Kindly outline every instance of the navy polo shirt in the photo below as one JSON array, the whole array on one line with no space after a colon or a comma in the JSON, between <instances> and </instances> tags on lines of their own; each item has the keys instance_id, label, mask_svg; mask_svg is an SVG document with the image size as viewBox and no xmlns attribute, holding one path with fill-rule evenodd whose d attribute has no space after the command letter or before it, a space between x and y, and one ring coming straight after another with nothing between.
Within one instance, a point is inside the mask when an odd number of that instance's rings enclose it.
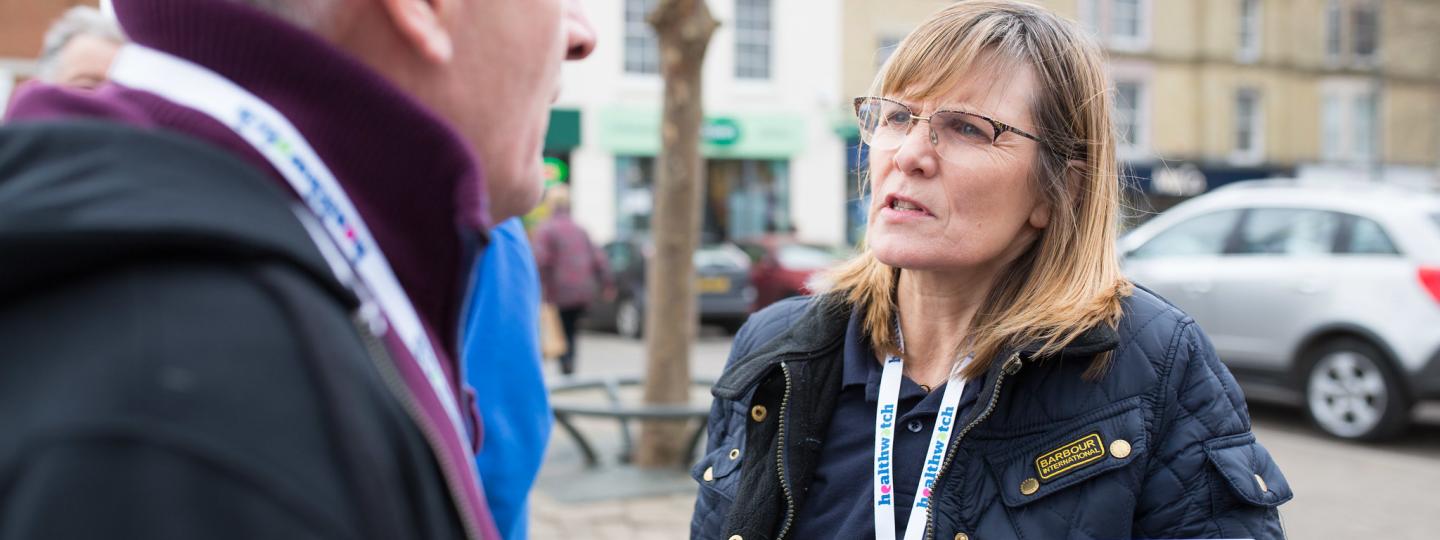
<instances>
[{"instance_id":1,"label":"navy polo shirt","mask_svg":"<svg viewBox=\"0 0 1440 540\"><path fill-rule=\"evenodd\" d=\"M851 314L845 336L841 390L836 409L828 428L819 463L805 501L797 513L792 538L873 539L874 430L882 368L861 328L858 311ZM913 502L944 391L944 385L927 393L907 376L901 381L893 458L897 538L903 536ZM981 385L976 381L966 385L955 416L961 419L976 400ZM957 426L951 436L961 429Z\"/></svg>"}]
</instances>

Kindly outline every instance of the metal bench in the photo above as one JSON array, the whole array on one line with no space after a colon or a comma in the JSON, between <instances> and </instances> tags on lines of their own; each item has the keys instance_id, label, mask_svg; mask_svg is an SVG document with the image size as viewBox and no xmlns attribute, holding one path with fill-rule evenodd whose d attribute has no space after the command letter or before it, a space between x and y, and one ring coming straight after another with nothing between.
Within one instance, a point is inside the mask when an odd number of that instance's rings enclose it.
<instances>
[{"instance_id":1,"label":"metal bench","mask_svg":"<svg viewBox=\"0 0 1440 540\"><path fill-rule=\"evenodd\" d=\"M681 466L688 466L696 457L696 452L701 436L705 433L710 407L690 404L660 405L637 403L625 403L621 398L620 391L622 387L640 386L643 380L638 377L605 377L562 381L549 387L552 398L579 391L603 390L607 398L607 404L570 404L560 400L552 399L552 409L557 423L567 432L584 454L587 466L594 467L599 465L599 459L593 446L571 421L576 417L614 418L619 423L622 440L621 461L628 463L633 458L634 442L630 427L631 420L699 420L698 425L690 436ZM708 392L714 381L709 379L693 379L690 384Z\"/></svg>"}]
</instances>

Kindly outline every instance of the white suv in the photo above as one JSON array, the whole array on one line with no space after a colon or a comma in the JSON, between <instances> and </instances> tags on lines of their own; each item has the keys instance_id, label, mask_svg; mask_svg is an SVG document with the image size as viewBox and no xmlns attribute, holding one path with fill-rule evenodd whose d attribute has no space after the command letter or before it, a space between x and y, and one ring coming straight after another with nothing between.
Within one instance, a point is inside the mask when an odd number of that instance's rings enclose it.
<instances>
[{"instance_id":1,"label":"white suv","mask_svg":"<svg viewBox=\"0 0 1440 540\"><path fill-rule=\"evenodd\" d=\"M1287 179L1235 183L1181 204L1138 227L1120 241L1129 278L1173 302L1194 317L1211 338L1219 355L1253 398L1303 404L1318 428L1345 439L1379 439L1403 432L1417 400L1440 399L1440 194L1372 184L1307 184Z\"/></svg>"}]
</instances>

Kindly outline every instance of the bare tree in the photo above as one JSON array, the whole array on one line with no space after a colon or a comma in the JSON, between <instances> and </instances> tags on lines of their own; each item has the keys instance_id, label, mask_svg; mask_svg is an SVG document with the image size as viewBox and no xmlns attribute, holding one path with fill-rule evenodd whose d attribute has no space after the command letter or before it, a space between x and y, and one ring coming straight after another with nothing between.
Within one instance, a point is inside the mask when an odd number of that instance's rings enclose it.
<instances>
[{"instance_id":1,"label":"bare tree","mask_svg":"<svg viewBox=\"0 0 1440 540\"><path fill-rule=\"evenodd\" d=\"M702 67L710 39L718 25L704 0L662 0L647 19L659 37L661 75L664 81L663 127L652 226L655 253L647 270L647 304L645 330L647 338L647 372L643 399L649 404L677 404L689 401L689 360L697 322L693 254L698 244L702 186L701 175L700 130L703 119L702 92ZM635 461L641 467L672 467L681 461L686 443L683 423L650 421L643 424Z\"/></svg>"}]
</instances>

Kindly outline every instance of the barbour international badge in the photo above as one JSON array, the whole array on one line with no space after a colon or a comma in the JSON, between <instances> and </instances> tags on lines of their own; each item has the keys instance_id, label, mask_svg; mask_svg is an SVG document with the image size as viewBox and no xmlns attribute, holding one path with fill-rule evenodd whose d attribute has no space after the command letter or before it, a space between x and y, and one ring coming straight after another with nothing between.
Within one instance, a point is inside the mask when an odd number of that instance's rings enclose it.
<instances>
[{"instance_id":1,"label":"barbour international badge","mask_svg":"<svg viewBox=\"0 0 1440 540\"><path fill-rule=\"evenodd\" d=\"M1106 456L1105 446L1098 432L1087 435L1049 451L1043 453L1034 459L1038 478L1044 483L1101 460Z\"/></svg>"}]
</instances>

